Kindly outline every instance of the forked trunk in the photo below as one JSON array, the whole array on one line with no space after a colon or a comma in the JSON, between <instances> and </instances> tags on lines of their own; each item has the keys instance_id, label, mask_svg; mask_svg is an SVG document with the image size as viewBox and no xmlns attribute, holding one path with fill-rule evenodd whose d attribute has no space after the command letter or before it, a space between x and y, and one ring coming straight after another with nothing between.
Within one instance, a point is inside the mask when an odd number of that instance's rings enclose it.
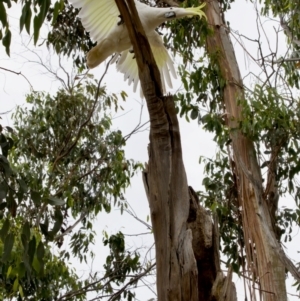
<instances>
[{"instance_id":1,"label":"forked trunk","mask_svg":"<svg viewBox=\"0 0 300 301\"><path fill-rule=\"evenodd\" d=\"M199 207L199 202L188 186L183 162L179 128L173 97L171 96L163 97L159 72L156 65L135 8L133 0L115 0L128 30L139 69L139 75L144 95L146 99L150 118L150 131L149 162L144 172L144 183L150 207L156 249L157 283L158 301L165 301L236 301L235 288L231 281L231 274L226 279L221 272L218 254L218 236L211 219L204 209Z\"/></svg>"}]
</instances>

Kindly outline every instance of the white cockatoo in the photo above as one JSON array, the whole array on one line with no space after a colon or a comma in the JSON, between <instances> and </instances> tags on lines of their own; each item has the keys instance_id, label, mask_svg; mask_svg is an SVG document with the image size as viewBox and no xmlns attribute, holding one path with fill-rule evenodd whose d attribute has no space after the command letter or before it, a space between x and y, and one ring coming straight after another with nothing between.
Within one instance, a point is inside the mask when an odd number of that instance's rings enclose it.
<instances>
[{"instance_id":1,"label":"white cockatoo","mask_svg":"<svg viewBox=\"0 0 300 301\"><path fill-rule=\"evenodd\" d=\"M120 20L120 13L114 0L68 0L76 8L80 8L79 17L85 29L90 35L93 40L98 44L87 53L87 64L89 68L93 68L97 66L107 59L111 55L116 54L111 63L117 61L117 70L124 74L124 80L128 79L129 86L132 82L134 87L134 92L136 91L139 80L137 63L132 52L132 47L126 26ZM176 74L171 57L164 45L162 37L154 30L160 25L166 21L185 17L200 16L206 16L202 10L205 4L198 7L184 8L175 7L161 8L151 7L136 0L134 0L138 14L149 42L156 63L160 72L164 92L165 94L165 81L172 88L170 73L176 78Z\"/></svg>"}]
</instances>

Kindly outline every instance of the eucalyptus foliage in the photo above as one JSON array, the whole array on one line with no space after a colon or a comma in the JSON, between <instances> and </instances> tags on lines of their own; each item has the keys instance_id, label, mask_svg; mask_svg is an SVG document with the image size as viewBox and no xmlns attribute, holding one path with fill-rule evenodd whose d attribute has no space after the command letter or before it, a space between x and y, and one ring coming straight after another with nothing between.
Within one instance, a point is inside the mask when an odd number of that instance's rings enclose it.
<instances>
[{"instance_id":1,"label":"eucalyptus foliage","mask_svg":"<svg viewBox=\"0 0 300 301\"><path fill-rule=\"evenodd\" d=\"M1 241L0 246L1 260L2 290L8 295L18 295L26 300L31 296L42 300L51 300L67 291L75 291L83 287L83 283L66 263L72 256L86 262L88 258L93 258L94 254L90 250L90 246L94 241L93 219L102 211L109 213L113 204L120 207L121 211L127 207L123 194L130 182L130 178L140 166L134 162L125 159L124 152L125 141L120 131L111 131L110 106L118 107L115 96L109 96L92 80L80 81L70 90L59 90L54 96L40 92L34 92L28 95L26 105L18 107L13 115L14 129L7 127L3 129L0 137L2 150L0 175L1 219ZM138 264L138 254L134 254L134 262L124 264L130 269ZM67 234L70 238L70 246L66 247L63 240ZM51 247L55 243L59 248L53 253ZM85 294L84 290L76 298L82 299ZM72 230L78 224L80 229ZM108 280L111 273L107 272Z\"/></svg>"},{"instance_id":2,"label":"eucalyptus foliage","mask_svg":"<svg viewBox=\"0 0 300 301\"><path fill-rule=\"evenodd\" d=\"M1 271L2 290L21 295L28 291L30 287L37 288L36 281L44 281L46 266L50 265L58 271L55 275L47 275L63 290L85 288L63 261L69 259L72 253L81 260L87 260L89 244L95 239L91 220L102 210L109 212L113 200L124 209L123 193L138 165L124 157L124 140L120 132L111 131L111 120L107 111L112 104L117 105L116 99L106 95L104 90L100 90L100 99L95 99L98 87L90 81L83 84L77 84L72 91L60 90L55 96L44 93L33 93L27 97L28 105L17 109L15 128L1 128L0 140L2 151L0 158L1 181L0 185L1 243L3 267ZM238 100L243 112L243 120L237 120L238 128L255 143L262 174L266 175L272 163L276 160L276 179L279 197L284 198L290 194L295 201L294 209L283 208L274 213L274 230L278 240L284 242L292 239L291 232L293 227L300 225L300 185L297 179L300 171L299 158L299 106L300 12L299 1L260 0L260 13L266 17L277 18L286 36L287 46L286 56L278 56L276 52L264 57L261 52L257 61L264 67L264 80L258 79L254 86L244 87L246 98ZM211 32L206 22L195 18L168 23L165 42L172 51L181 55L182 61L179 72L184 88L175 96L178 113L187 119L197 120L205 130L211 132L218 147L216 158L200 158L205 164L204 191L199 192L200 202L218 216L222 253L227 256L227 266L232 266L235 272L242 273L245 262L243 232L240 210L238 206L236 168L231 152L230 130L225 125L227 116L223 106L224 88L228 83L223 79L217 61L219 50L209 55L204 49L206 38ZM65 1L28 1L21 1L20 31L25 28L29 34L32 24L35 44L42 24L47 19L52 25L47 41L48 47L53 47L56 53L71 56L81 71L85 68L84 54L94 45L76 17L78 12ZM105 236L104 244L110 246L110 253L105 265L107 277L114 276L105 289L99 281L98 289L112 294L114 284L124 283L127 273L141 271L138 254L126 254L122 232L111 237ZM8 54L11 39L7 11L11 4L10 0L1 0L0 5L0 38ZM48 242L54 242L59 246L63 244L64 235L72 224L72 219L81 221L81 228L71 235L71 250L63 250L59 260L50 251ZM233 0L219 1L224 13L229 10ZM67 283L55 278L62 270L66 271ZM183 1L186 6L199 5L197 0ZM123 297L133 298L131 293ZM231 31L229 23L226 30ZM261 46L257 42L258 52ZM70 298L76 295L69 293Z\"/></svg>"},{"instance_id":3,"label":"eucalyptus foliage","mask_svg":"<svg viewBox=\"0 0 300 301\"><path fill-rule=\"evenodd\" d=\"M65 0L59 0L52 3L51 0L28 0L24 1L12 0L0 0L0 40L2 40L2 43L5 48L8 55L10 54L10 45L12 37L8 19L7 10L17 3L22 4L22 12L20 18L20 32L25 28L28 34L32 33L31 32L31 28L33 27L34 44L36 44L39 37L40 30L48 14L51 6L51 18L54 24L58 14L64 7Z\"/></svg>"},{"instance_id":4,"label":"eucalyptus foliage","mask_svg":"<svg viewBox=\"0 0 300 301\"><path fill-rule=\"evenodd\" d=\"M243 119L238 121L238 129L255 143L257 152L260 162L262 174L266 176L272 163L276 160L276 181L279 194L272 199L267 194L269 187L265 187L265 197L270 205L270 209L274 215L273 226L278 240L285 242L292 240L292 229L300 226L300 210L299 195L300 187L298 179L300 168L298 157L299 151L299 63L300 59L299 50L300 45L299 28L299 1L260 1L261 14L267 17L278 18L287 38L286 53L284 57L274 53L264 56L260 51L260 41L257 41L259 57L258 62L262 62L263 76L265 81L258 79L254 86L244 86L246 99L237 99L243 113ZM219 150L215 158L200 158L200 162L205 164L204 168L205 176L203 181L204 191L199 191L200 202L217 215L221 240L221 251L227 258L227 265L232 267L235 272L242 273L245 266L245 255L241 214L237 198L237 183L236 166L232 156L231 148L230 131L226 125L227 114L224 110L223 103L223 90L228 83L223 79L217 61L220 51L216 48L214 54L205 52L205 38L211 34L206 24L198 21L193 25L193 21L179 20L167 26L170 31L165 41L175 53L179 53L182 58L182 65L178 68L184 88L176 96L179 115L188 119L196 119L205 130L212 133ZM286 207L277 210L279 197L285 198L289 195L295 200L294 209ZM224 12L229 9L232 1L220 1ZM186 5L196 5L196 1L187 1ZM228 33L232 29L228 23ZM266 59L273 55L273 60Z\"/></svg>"}]
</instances>

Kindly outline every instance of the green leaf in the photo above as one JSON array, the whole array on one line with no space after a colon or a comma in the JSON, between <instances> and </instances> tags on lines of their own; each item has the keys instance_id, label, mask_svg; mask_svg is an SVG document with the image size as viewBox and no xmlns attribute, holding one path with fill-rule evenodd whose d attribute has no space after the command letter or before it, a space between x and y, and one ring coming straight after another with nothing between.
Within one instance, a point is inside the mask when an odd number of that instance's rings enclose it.
<instances>
[{"instance_id":1,"label":"green leaf","mask_svg":"<svg viewBox=\"0 0 300 301\"><path fill-rule=\"evenodd\" d=\"M40 270L40 264L37 258L35 256L32 264L32 265L34 269L38 274Z\"/></svg>"},{"instance_id":2,"label":"green leaf","mask_svg":"<svg viewBox=\"0 0 300 301\"><path fill-rule=\"evenodd\" d=\"M4 251L2 257L2 261L5 262L9 259L13 246L14 242L14 235L11 233L9 233L6 237L4 244Z\"/></svg>"},{"instance_id":3,"label":"green leaf","mask_svg":"<svg viewBox=\"0 0 300 301\"><path fill-rule=\"evenodd\" d=\"M0 156L0 167L1 165L4 170L4 173L6 177L7 177L11 176L12 172L11 168L10 167L9 163L6 158L5 156L1 155Z\"/></svg>"},{"instance_id":4,"label":"green leaf","mask_svg":"<svg viewBox=\"0 0 300 301\"><path fill-rule=\"evenodd\" d=\"M56 21L57 17L59 13L63 8L64 6L64 2L62 1L58 1L60 2L56 2L54 6L53 14L52 23L54 25Z\"/></svg>"},{"instance_id":5,"label":"green leaf","mask_svg":"<svg viewBox=\"0 0 300 301\"><path fill-rule=\"evenodd\" d=\"M29 265L32 265L33 260L36 248L36 240L35 236L33 236L29 243L28 247L28 251L27 253L29 258L28 262L29 260Z\"/></svg>"},{"instance_id":6,"label":"green leaf","mask_svg":"<svg viewBox=\"0 0 300 301\"><path fill-rule=\"evenodd\" d=\"M17 291L19 286L19 282L18 278L16 278L13 285L13 291L16 292Z\"/></svg>"},{"instance_id":7,"label":"green leaf","mask_svg":"<svg viewBox=\"0 0 300 301\"><path fill-rule=\"evenodd\" d=\"M32 269L31 263L30 265L29 262L29 258L26 252L25 254L24 252L23 257L24 258L22 258L26 269L29 274L30 274L30 273Z\"/></svg>"},{"instance_id":8,"label":"green leaf","mask_svg":"<svg viewBox=\"0 0 300 301\"><path fill-rule=\"evenodd\" d=\"M0 236L3 242L4 242L5 239L9 230L10 226L10 222L8 218L4 221L4 222L2 227L0 231Z\"/></svg>"},{"instance_id":9,"label":"green leaf","mask_svg":"<svg viewBox=\"0 0 300 301\"><path fill-rule=\"evenodd\" d=\"M6 10L4 6L3 2L0 1L0 20L4 28L5 26L6 28L7 23L7 19Z\"/></svg>"},{"instance_id":10,"label":"green leaf","mask_svg":"<svg viewBox=\"0 0 300 301\"><path fill-rule=\"evenodd\" d=\"M43 0L45 1L41 1L40 16L41 14L41 22L43 23L47 15L51 2L51 0Z\"/></svg>"},{"instance_id":11,"label":"green leaf","mask_svg":"<svg viewBox=\"0 0 300 301\"><path fill-rule=\"evenodd\" d=\"M125 101L128 96L126 92L124 91L123 90L120 94L122 98L123 101Z\"/></svg>"},{"instance_id":12,"label":"green leaf","mask_svg":"<svg viewBox=\"0 0 300 301\"><path fill-rule=\"evenodd\" d=\"M60 209L57 208L55 211L54 219L55 221L53 228L51 231L51 234L54 238L54 236L61 228L63 221L63 216Z\"/></svg>"},{"instance_id":13,"label":"green leaf","mask_svg":"<svg viewBox=\"0 0 300 301\"><path fill-rule=\"evenodd\" d=\"M0 200L3 200L5 197L6 199L6 197L8 190L8 184L7 186L6 181L5 183L4 181L0 183Z\"/></svg>"},{"instance_id":14,"label":"green leaf","mask_svg":"<svg viewBox=\"0 0 300 301\"><path fill-rule=\"evenodd\" d=\"M42 26L49 9L51 2L51 0L45 0L39 3L41 5L39 14L34 18L34 44L36 44L38 39L41 26Z\"/></svg>"},{"instance_id":15,"label":"green leaf","mask_svg":"<svg viewBox=\"0 0 300 301\"><path fill-rule=\"evenodd\" d=\"M47 200L48 204L56 206L63 206L65 203L65 201L61 199L54 197L48 197Z\"/></svg>"},{"instance_id":16,"label":"green leaf","mask_svg":"<svg viewBox=\"0 0 300 301\"><path fill-rule=\"evenodd\" d=\"M15 217L17 208L17 204L13 194L12 191L9 191L7 198L6 197L7 203L7 207L10 212L11 213L13 217Z\"/></svg>"},{"instance_id":17,"label":"green leaf","mask_svg":"<svg viewBox=\"0 0 300 301\"><path fill-rule=\"evenodd\" d=\"M6 157L2 155L0 155L0 161L2 161L4 163L9 164L9 163Z\"/></svg>"},{"instance_id":18,"label":"green leaf","mask_svg":"<svg viewBox=\"0 0 300 301\"><path fill-rule=\"evenodd\" d=\"M30 27L32 14L31 10L29 10L26 16L25 25L26 30L29 35L30 33Z\"/></svg>"},{"instance_id":19,"label":"green leaf","mask_svg":"<svg viewBox=\"0 0 300 301\"><path fill-rule=\"evenodd\" d=\"M36 206L38 207L40 205L41 201L41 196L40 192L32 190L31 193L31 198L33 202L35 205Z\"/></svg>"},{"instance_id":20,"label":"green leaf","mask_svg":"<svg viewBox=\"0 0 300 301\"><path fill-rule=\"evenodd\" d=\"M26 250L27 250L28 245L28 241L26 235L25 236L22 232L21 237L21 241L25 251Z\"/></svg>"},{"instance_id":21,"label":"green leaf","mask_svg":"<svg viewBox=\"0 0 300 301\"><path fill-rule=\"evenodd\" d=\"M9 29L8 30L7 28L6 33L2 40L2 43L6 50L7 55L10 56L10 49L11 37L11 33Z\"/></svg>"},{"instance_id":22,"label":"green leaf","mask_svg":"<svg viewBox=\"0 0 300 301\"><path fill-rule=\"evenodd\" d=\"M40 223L40 227L43 234L47 237L48 235L48 224L44 223Z\"/></svg>"},{"instance_id":23,"label":"green leaf","mask_svg":"<svg viewBox=\"0 0 300 301\"><path fill-rule=\"evenodd\" d=\"M37 258L40 264L40 273L43 273L43 269L44 265L43 259L45 254L44 244L40 241L37 248L37 253L36 251Z\"/></svg>"},{"instance_id":24,"label":"green leaf","mask_svg":"<svg viewBox=\"0 0 300 301\"><path fill-rule=\"evenodd\" d=\"M19 293L22 298L24 298L24 294L23 289L21 285L19 285Z\"/></svg>"},{"instance_id":25,"label":"green leaf","mask_svg":"<svg viewBox=\"0 0 300 301\"><path fill-rule=\"evenodd\" d=\"M8 270L7 271L6 276L8 279L10 275L12 270L12 266L9 266Z\"/></svg>"},{"instance_id":26,"label":"green leaf","mask_svg":"<svg viewBox=\"0 0 300 301\"><path fill-rule=\"evenodd\" d=\"M29 241L30 237L30 225L28 221L26 221L23 227L22 234L24 234L27 240Z\"/></svg>"},{"instance_id":27,"label":"green leaf","mask_svg":"<svg viewBox=\"0 0 300 301\"><path fill-rule=\"evenodd\" d=\"M22 191L22 192L26 193L28 190L28 188L24 180L23 179L19 179L17 180L19 184Z\"/></svg>"},{"instance_id":28,"label":"green leaf","mask_svg":"<svg viewBox=\"0 0 300 301\"><path fill-rule=\"evenodd\" d=\"M182 77L182 80L185 90L188 91L188 83L186 78L184 77Z\"/></svg>"},{"instance_id":29,"label":"green leaf","mask_svg":"<svg viewBox=\"0 0 300 301\"><path fill-rule=\"evenodd\" d=\"M20 33L23 29L24 25L25 25L26 30L29 35L30 33L30 26L32 14L30 4L30 2L26 2L22 10L22 14L20 20Z\"/></svg>"},{"instance_id":30,"label":"green leaf","mask_svg":"<svg viewBox=\"0 0 300 301\"><path fill-rule=\"evenodd\" d=\"M26 268L24 262L20 262L19 266L18 267L18 274L19 278L23 278L24 277L26 272Z\"/></svg>"},{"instance_id":31,"label":"green leaf","mask_svg":"<svg viewBox=\"0 0 300 301\"><path fill-rule=\"evenodd\" d=\"M190 116L192 120L194 120L198 118L198 109L197 108L193 108L192 112L191 110L191 115Z\"/></svg>"},{"instance_id":32,"label":"green leaf","mask_svg":"<svg viewBox=\"0 0 300 301\"><path fill-rule=\"evenodd\" d=\"M6 144L7 140L5 136L5 134L4 136L1 132L0 137L0 146L2 147ZM0 128L0 133L2 130L2 125Z\"/></svg>"},{"instance_id":33,"label":"green leaf","mask_svg":"<svg viewBox=\"0 0 300 301\"><path fill-rule=\"evenodd\" d=\"M40 17L39 16L35 16L34 19L33 25L34 29L34 44L36 45L39 35L39 33L41 25Z\"/></svg>"},{"instance_id":34,"label":"green leaf","mask_svg":"<svg viewBox=\"0 0 300 301\"><path fill-rule=\"evenodd\" d=\"M7 206L7 202L4 202L0 203L0 211L4 210Z\"/></svg>"},{"instance_id":35,"label":"green leaf","mask_svg":"<svg viewBox=\"0 0 300 301\"><path fill-rule=\"evenodd\" d=\"M12 130L14 129L8 126L5 127L5 128L9 133L13 133L14 131Z\"/></svg>"},{"instance_id":36,"label":"green leaf","mask_svg":"<svg viewBox=\"0 0 300 301\"><path fill-rule=\"evenodd\" d=\"M25 22L26 15L27 11L27 9L29 2L26 2L22 10L22 13L20 19L20 32L22 32Z\"/></svg>"},{"instance_id":37,"label":"green leaf","mask_svg":"<svg viewBox=\"0 0 300 301\"><path fill-rule=\"evenodd\" d=\"M6 140L5 146L4 144L2 147L2 153L7 159L8 153L8 151L13 147L14 143L12 139L8 137Z\"/></svg>"}]
</instances>

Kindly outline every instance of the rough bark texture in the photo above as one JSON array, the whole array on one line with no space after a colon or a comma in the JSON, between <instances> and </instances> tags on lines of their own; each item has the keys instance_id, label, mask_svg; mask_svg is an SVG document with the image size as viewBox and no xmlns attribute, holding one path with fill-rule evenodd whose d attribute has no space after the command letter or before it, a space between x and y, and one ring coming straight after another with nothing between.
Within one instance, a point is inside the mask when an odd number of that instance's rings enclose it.
<instances>
[{"instance_id":1,"label":"rough bark texture","mask_svg":"<svg viewBox=\"0 0 300 301\"><path fill-rule=\"evenodd\" d=\"M163 301L167 300L198 301L197 280L197 268L192 246L192 232L187 227L187 221L189 213L189 198L187 182L182 157L179 129L173 98L171 96L162 97L161 83L158 70L156 66L147 40L137 14L133 1L127 1L131 16L129 14L123 1L116 0L117 4L128 29L139 68L139 75L142 87L147 103L150 119L150 138L148 171L146 177L147 189L156 248L157 268L157 286L158 300Z\"/></svg>"},{"instance_id":2,"label":"rough bark texture","mask_svg":"<svg viewBox=\"0 0 300 301\"><path fill-rule=\"evenodd\" d=\"M161 87L160 76L135 8L133 0L115 0L129 32L139 69L139 75L144 95L146 99L150 118L150 131L149 162L143 174L145 187L150 207L156 249L157 285L158 301L216 301L221 300L236 301L234 294L235 290L230 277L225 278L220 270L217 229L213 225L211 218L205 210L198 205L199 202L193 190L188 188L186 176L183 162L179 128L174 102L172 96L163 97Z\"/></svg>"},{"instance_id":3,"label":"rough bark texture","mask_svg":"<svg viewBox=\"0 0 300 301\"><path fill-rule=\"evenodd\" d=\"M243 136L238 129L238 123L241 118L241 108L238 104L238 100L243 98L242 82L239 71L233 47L228 34L224 20L221 17L218 1L214 0L212 1L207 1L207 7L206 11L208 22L213 28L214 34L207 38L207 49L210 54L214 55L218 52L218 64L221 70L222 75L226 82L224 90L224 101L227 118L227 125L232 129L231 134L234 159L237 169L239 202L242 209L242 214L244 234L246 245L246 250L249 267L252 273L253 280L260 284L261 293L264 301L282 301L287 300L285 284L285 265L297 279L299 274L284 254L273 230L272 220L268 208L268 203L263 190L262 179L256 156L255 149L252 141Z\"/></svg>"},{"instance_id":4,"label":"rough bark texture","mask_svg":"<svg viewBox=\"0 0 300 301\"><path fill-rule=\"evenodd\" d=\"M156 118L151 120L150 141L149 161L147 178L148 182L148 194L154 235L155 237L157 260L157 281L162 288L158 297L159 300L198 300L197 283L197 268L192 246L192 231L187 229L187 221L189 213L189 198L187 182L182 157L179 130L175 109L174 102L172 97L165 97L161 103L157 103L152 106L148 106L149 110L153 112ZM162 126L162 122L165 122L165 127Z\"/></svg>"},{"instance_id":5,"label":"rough bark texture","mask_svg":"<svg viewBox=\"0 0 300 301\"><path fill-rule=\"evenodd\" d=\"M216 220L213 224L212 220L211 213L207 210L199 205L199 201L197 195L191 187L189 187L190 199L190 211L188 221L189 225L187 226L192 230L193 238L193 248L195 257L197 262L198 276L198 301L237 301L235 285L232 282L232 274L230 270L226 278L220 268L219 249L219 239L218 224Z\"/></svg>"}]
</instances>

